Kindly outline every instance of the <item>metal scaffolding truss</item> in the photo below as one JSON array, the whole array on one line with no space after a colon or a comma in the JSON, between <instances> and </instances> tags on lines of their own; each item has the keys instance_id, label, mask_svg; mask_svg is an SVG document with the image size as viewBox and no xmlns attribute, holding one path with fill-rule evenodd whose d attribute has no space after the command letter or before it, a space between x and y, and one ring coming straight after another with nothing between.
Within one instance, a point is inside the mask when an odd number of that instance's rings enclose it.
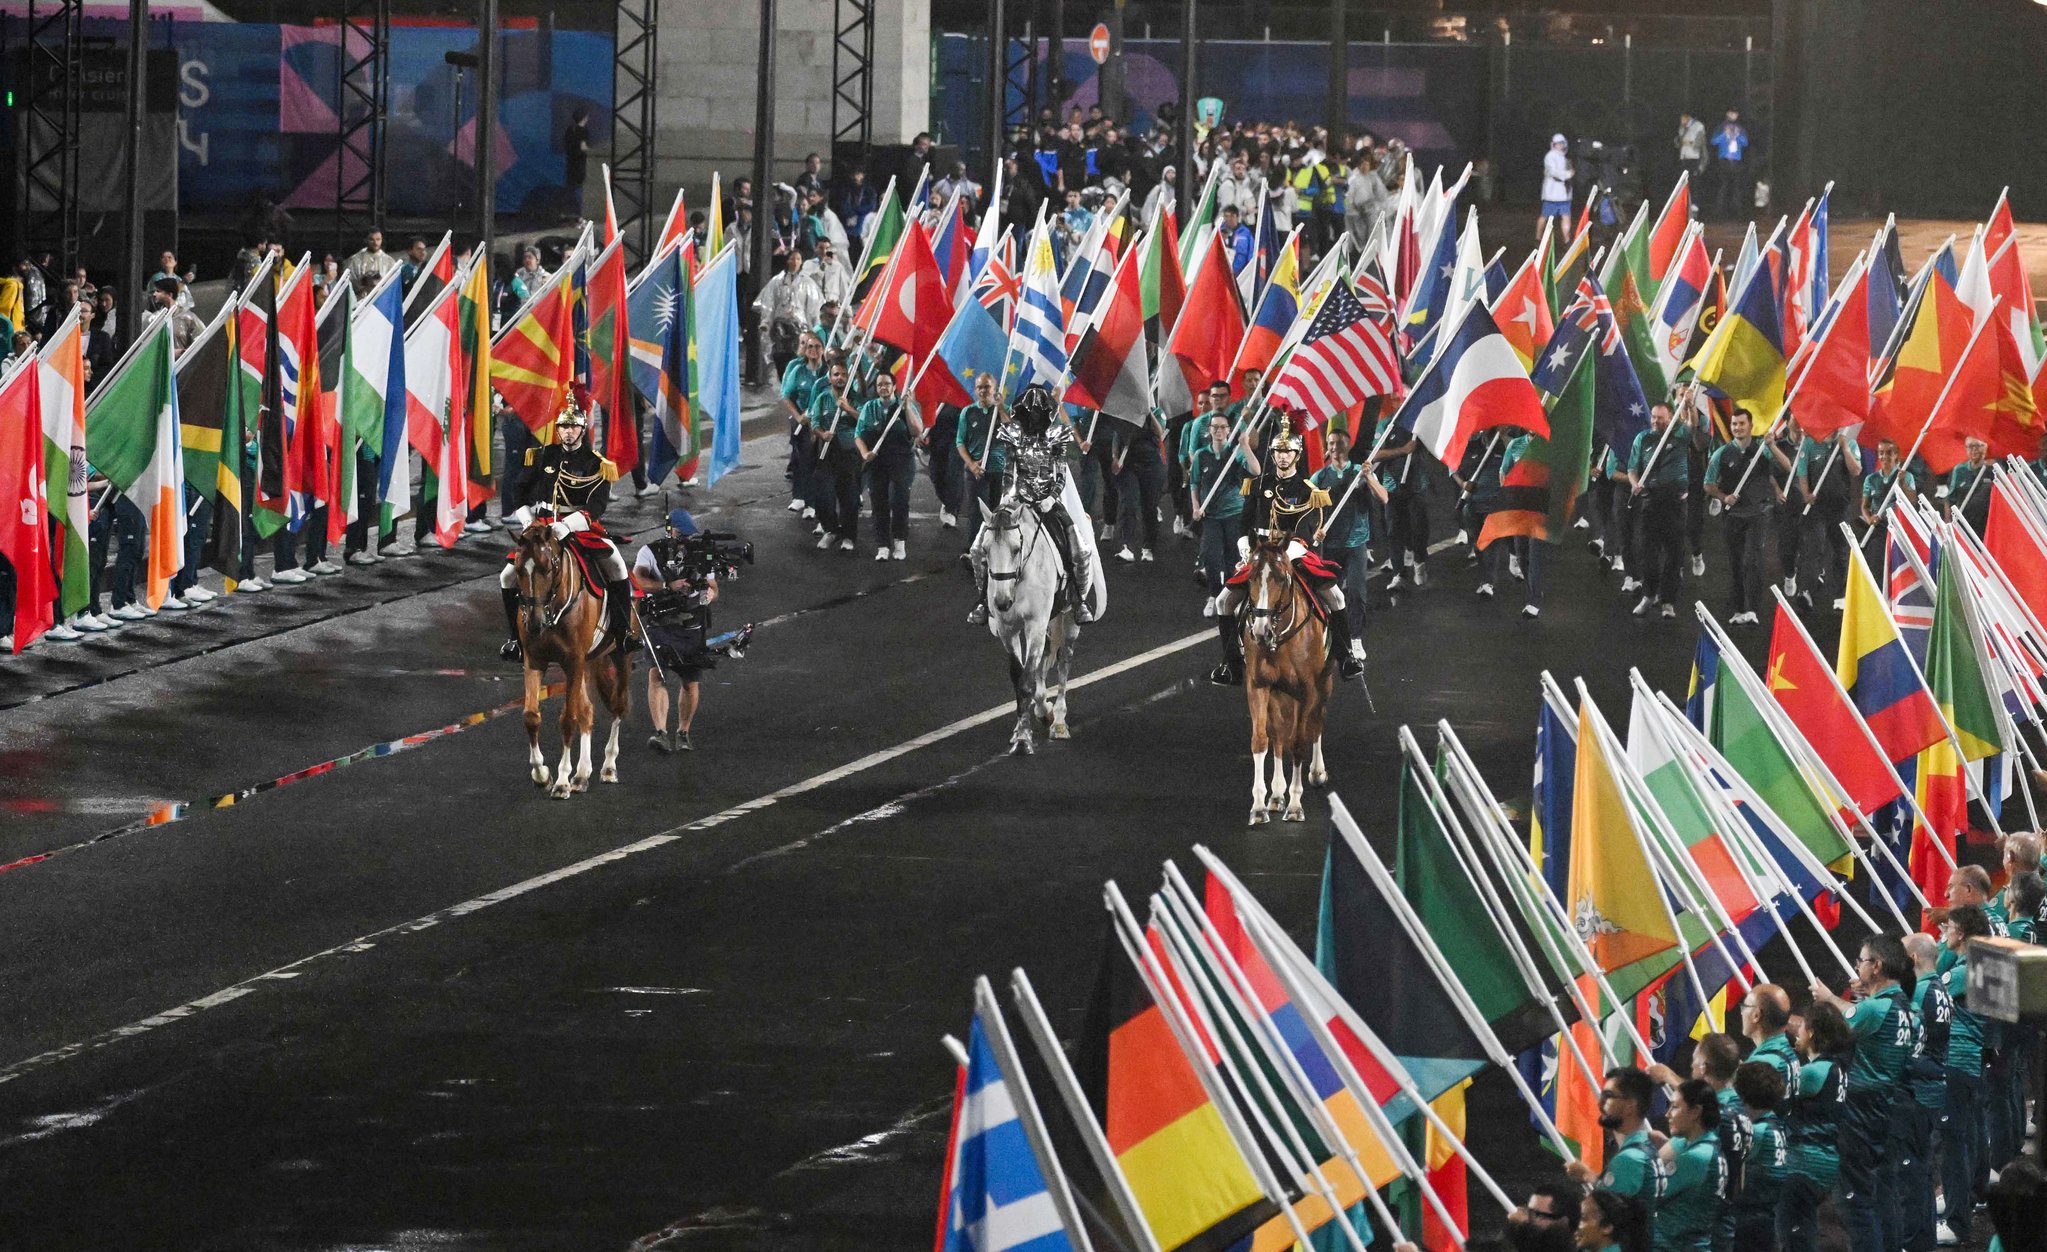
<instances>
[{"instance_id":1,"label":"metal scaffolding truss","mask_svg":"<svg viewBox=\"0 0 2047 1252\"><path fill-rule=\"evenodd\" d=\"M843 144L856 144L863 152L872 142L873 67L875 28L875 0L836 0L834 29L832 131L835 154Z\"/></svg>"},{"instance_id":2,"label":"metal scaffolding truss","mask_svg":"<svg viewBox=\"0 0 2047 1252\"><path fill-rule=\"evenodd\" d=\"M18 244L25 248L52 250L61 266L74 265L81 239L78 175L78 143L83 88L82 39L83 0L30 0L23 104L25 117L21 147L22 195Z\"/></svg>"},{"instance_id":3,"label":"metal scaffolding truss","mask_svg":"<svg viewBox=\"0 0 2047 1252\"><path fill-rule=\"evenodd\" d=\"M336 254L345 255L359 245L366 231L382 225L386 207L385 142L389 97L390 0L343 0L341 18L341 59L337 94L338 144L336 158Z\"/></svg>"},{"instance_id":4,"label":"metal scaffolding truss","mask_svg":"<svg viewBox=\"0 0 2047 1252\"><path fill-rule=\"evenodd\" d=\"M618 0L615 10L614 104L610 167L619 228L629 260L638 263L651 252L656 216L663 209L654 203L656 65L655 0Z\"/></svg>"},{"instance_id":5,"label":"metal scaffolding truss","mask_svg":"<svg viewBox=\"0 0 2047 1252\"><path fill-rule=\"evenodd\" d=\"M1036 52L1035 23L1027 15L1021 38L1007 38L1005 54L1005 131L1033 124L1039 91L1039 66Z\"/></svg>"}]
</instances>

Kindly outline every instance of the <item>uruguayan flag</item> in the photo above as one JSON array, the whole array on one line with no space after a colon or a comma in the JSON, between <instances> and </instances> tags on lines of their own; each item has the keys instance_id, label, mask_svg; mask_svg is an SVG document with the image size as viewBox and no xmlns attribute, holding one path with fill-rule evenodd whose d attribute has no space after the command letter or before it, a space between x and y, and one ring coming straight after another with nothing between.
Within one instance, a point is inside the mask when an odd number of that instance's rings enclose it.
<instances>
[{"instance_id":1,"label":"uruguayan flag","mask_svg":"<svg viewBox=\"0 0 2047 1252\"><path fill-rule=\"evenodd\" d=\"M1041 1165L1029 1142L1016 1103L1016 1091L989 1042L981 1015L977 1013L970 1032L967 1074L958 1112L944 1252L996 1252L1023 1248L1031 1252L1074 1252Z\"/></svg>"},{"instance_id":2,"label":"uruguayan flag","mask_svg":"<svg viewBox=\"0 0 2047 1252\"><path fill-rule=\"evenodd\" d=\"M1023 293L1012 330L1005 368L1005 394L1012 403L1026 387L1038 382L1054 388L1055 394L1063 391L1067 366L1066 333L1057 266L1046 228L1042 220L1030 239L1023 276Z\"/></svg>"}]
</instances>

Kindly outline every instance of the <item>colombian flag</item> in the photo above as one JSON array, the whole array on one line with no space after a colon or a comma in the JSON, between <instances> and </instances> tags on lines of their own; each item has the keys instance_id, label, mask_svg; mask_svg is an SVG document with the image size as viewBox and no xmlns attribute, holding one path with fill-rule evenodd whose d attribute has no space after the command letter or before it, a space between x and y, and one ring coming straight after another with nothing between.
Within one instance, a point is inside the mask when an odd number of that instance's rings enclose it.
<instances>
[{"instance_id":1,"label":"colombian flag","mask_svg":"<svg viewBox=\"0 0 2047 1252\"><path fill-rule=\"evenodd\" d=\"M1235 368L1236 376L1231 379L1233 393L1242 391L1242 372L1254 369L1262 372L1268 368L1281 343L1298 316L1301 305L1298 236L1293 236L1281 252L1270 279L1261 295L1253 318L1238 352Z\"/></svg>"},{"instance_id":2,"label":"colombian flag","mask_svg":"<svg viewBox=\"0 0 2047 1252\"><path fill-rule=\"evenodd\" d=\"M1754 268L1734 302L1692 362L1697 380L1719 395L1758 414L1774 414L1783 406L1786 367L1780 286L1785 268L1780 244L1774 239L1762 262Z\"/></svg>"},{"instance_id":3,"label":"colombian flag","mask_svg":"<svg viewBox=\"0 0 2047 1252\"><path fill-rule=\"evenodd\" d=\"M1835 673L1890 761L1906 761L1947 736L1941 718L1886 608L1875 580L1858 549L1851 549L1843 618Z\"/></svg>"}]
</instances>

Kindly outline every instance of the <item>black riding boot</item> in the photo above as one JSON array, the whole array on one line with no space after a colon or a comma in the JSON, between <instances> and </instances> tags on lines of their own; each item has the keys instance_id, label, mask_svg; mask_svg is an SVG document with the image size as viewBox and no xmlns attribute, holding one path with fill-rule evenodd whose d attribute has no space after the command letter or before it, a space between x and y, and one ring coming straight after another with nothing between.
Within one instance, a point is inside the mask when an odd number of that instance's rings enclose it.
<instances>
[{"instance_id":1,"label":"black riding boot","mask_svg":"<svg viewBox=\"0 0 2047 1252\"><path fill-rule=\"evenodd\" d=\"M1336 658L1340 676L1344 681L1357 680L1363 673L1363 664L1351 650L1354 639L1346 609L1328 609L1326 605L1326 630L1331 655Z\"/></svg>"},{"instance_id":2,"label":"black riding boot","mask_svg":"<svg viewBox=\"0 0 2047 1252\"><path fill-rule=\"evenodd\" d=\"M523 661L524 655L520 639L518 622L520 613L519 596L517 590L500 588L508 630L508 638L499 651L501 658L511 661Z\"/></svg>"},{"instance_id":3,"label":"black riding boot","mask_svg":"<svg viewBox=\"0 0 2047 1252\"><path fill-rule=\"evenodd\" d=\"M1094 621L1091 604L1091 572L1084 553L1077 545L1073 523L1063 506L1055 505L1039 515L1053 536L1061 558L1071 592L1072 607L1076 623L1086 624Z\"/></svg>"},{"instance_id":4,"label":"black riding boot","mask_svg":"<svg viewBox=\"0 0 2047 1252\"><path fill-rule=\"evenodd\" d=\"M631 645L631 620L632 598L629 585L624 579L607 584L606 593L606 617L605 626L607 638L622 651Z\"/></svg>"},{"instance_id":5,"label":"black riding boot","mask_svg":"<svg viewBox=\"0 0 2047 1252\"><path fill-rule=\"evenodd\" d=\"M1218 614L1216 619L1224 658L1223 662L1209 673L1209 680L1216 685L1233 686L1242 685L1244 664L1242 639L1239 621L1234 615Z\"/></svg>"}]
</instances>

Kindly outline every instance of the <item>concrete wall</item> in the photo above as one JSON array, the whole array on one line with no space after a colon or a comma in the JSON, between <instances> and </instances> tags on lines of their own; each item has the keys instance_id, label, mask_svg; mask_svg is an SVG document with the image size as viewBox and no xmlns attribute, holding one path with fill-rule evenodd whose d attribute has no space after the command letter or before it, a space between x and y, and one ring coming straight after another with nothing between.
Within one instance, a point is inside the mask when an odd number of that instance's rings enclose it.
<instances>
[{"instance_id":1,"label":"concrete wall","mask_svg":"<svg viewBox=\"0 0 2047 1252\"><path fill-rule=\"evenodd\" d=\"M679 183L688 189L691 210L701 206L713 170L721 172L727 184L750 172L754 140L760 0L661 0L658 11L657 199L665 202ZM792 177L809 151L829 153L832 119L833 34L838 0L778 0L776 161L778 178ZM872 138L875 143L904 143L929 125L931 47L928 0L876 0Z\"/></svg>"}]
</instances>

